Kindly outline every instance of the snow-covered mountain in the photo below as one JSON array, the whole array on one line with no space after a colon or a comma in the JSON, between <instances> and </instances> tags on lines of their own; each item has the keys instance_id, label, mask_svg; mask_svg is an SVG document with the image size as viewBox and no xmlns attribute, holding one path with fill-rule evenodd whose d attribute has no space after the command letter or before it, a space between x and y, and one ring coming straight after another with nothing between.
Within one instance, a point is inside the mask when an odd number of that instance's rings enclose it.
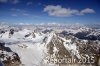
<instances>
[{"instance_id":1,"label":"snow-covered mountain","mask_svg":"<svg viewBox=\"0 0 100 66\"><path fill-rule=\"evenodd\" d=\"M81 66L83 64L85 66L97 66L99 63L99 61L98 61L100 58L97 57L99 57L100 47L100 42L99 40L91 41L93 40L83 39L78 38L75 34L77 34L79 32L85 32L90 31L90 28L84 27L78 29L76 33L74 32L73 34L73 30L76 31L76 29L70 29L70 31L66 29L67 30L59 29L61 30L56 29L56 30L49 27L50 28L45 28L40 29L39 26L36 26L36 28L30 29L29 25L26 29L26 26L24 29L23 26L20 30L18 26L16 30L15 27L11 28L13 27L7 28L9 29L3 32L2 32L3 30L0 31L0 40L1 44L0 53L0 57L1 61L4 65L5 66L58 66L56 65L63 66L71 66L69 65L76 66ZM7 64L4 59L6 58L9 57L14 58L9 60L11 60L10 64ZM69 59L73 59L75 61L69 61ZM4 55L3 58L1 57L2 53ZM16 55L18 60L17 62L16 57ZM7 47L4 49L2 47ZM8 50L10 49L12 51L10 51ZM90 32L89 34L87 35L90 35ZM10 48L8 49L6 49L7 48ZM93 35L92 32L91 33Z\"/></svg>"}]
</instances>

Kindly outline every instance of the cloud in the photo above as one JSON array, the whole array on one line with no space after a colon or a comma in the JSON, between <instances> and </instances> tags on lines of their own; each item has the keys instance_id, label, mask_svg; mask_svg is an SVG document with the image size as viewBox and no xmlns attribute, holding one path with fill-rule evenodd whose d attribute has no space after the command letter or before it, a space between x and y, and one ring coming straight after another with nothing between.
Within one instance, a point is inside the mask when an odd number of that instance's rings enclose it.
<instances>
[{"instance_id":1,"label":"cloud","mask_svg":"<svg viewBox=\"0 0 100 66\"><path fill-rule=\"evenodd\" d=\"M92 9L88 8L84 9L79 13L82 14L93 13L94 13L96 12Z\"/></svg>"},{"instance_id":2,"label":"cloud","mask_svg":"<svg viewBox=\"0 0 100 66\"><path fill-rule=\"evenodd\" d=\"M0 0L0 3L10 3L15 4L19 3L19 0Z\"/></svg>"},{"instance_id":3,"label":"cloud","mask_svg":"<svg viewBox=\"0 0 100 66\"><path fill-rule=\"evenodd\" d=\"M34 3L30 2L27 2L27 5L32 5Z\"/></svg>"},{"instance_id":4,"label":"cloud","mask_svg":"<svg viewBox=\"0 0 100 66\"><path fill-rule=\"evenodd\" d=\"M29 16L31 14L25 13L21 14L25 16Z\"/></svg>"},{"instance_id":5,"label":"cloud","mask_svg":"<svg viewBox=\"0 0 100 66\"><path fill-rule=\"evenodd\" d=\"M5 3L9 0L0 0L0 3Z\"/></svg>"},{"instance_id":6,"label":"cloud","mask_svg":"<svg viewBox=\"0 0 100 66\"><path fill-rule=\"evenodd\" d=\"M10 9L12 12L23 13L27 13L28 11L16 8L12 8Z\"/></svg>"},{"instance_id":7,"label":"cloud","mask_svg":"<svg viewBox=\"0 0 100 66\"><path fill-rule=\"evenodd\" d=\"M42 5L42 3L38 3L38 5Z\"/></svg>"},{"instance_id":8,"label":"cloud","mask_svg":"<svg viewBox=\"0 0 100 66\"><path fill-rule=\"evenodd\" d=\"M14 16L30 16L30 13L28 11L20 9L14 8L9 9L11 10L11 13L14 13L10 15Z\"/></svg>"},{"instance_id":9,"label":"cloud","mask_svg":"<svg viewBox=\"0 0 100 66\"><path fill-rule=\"evenodd\" d=\"M14 8L13 8L9 9L12 11L17 11L17 12L22 10Z\"/></svg>"},{"instance_id":10,"label":"cloud","mask_svg":"<svg viewBox=\"0 0 100 66\"><path fill-rule=\"evenodd\" d=\"M13 14L10 16L19 16L17 14Z\"/></svg>"},{"instance_id":11,"label":"cloud","mask_svg":"<svg viewBox=\"0 0 100 66\"><path fill-rule=\"evenodd\" d=\"M53 5L49 5L44 8L44 12L46 12L50 15L49 16L62 17L67 17L75 15L79 15L83 14L94 13L95 11L93 9L87 8L80 11L75 9L65 8L64 8L59 5L55 6Z\"/></svg>"},{"instance_id":12,"label":"cloud","mask_svg":"<svg viewBox=\"0 0 100 66\"><path fill-rule=\"evenodd\" d=\"M11 0L9 1L13 4L15 4L19 3L19 0Z\"/></svg>"}]
</instances>

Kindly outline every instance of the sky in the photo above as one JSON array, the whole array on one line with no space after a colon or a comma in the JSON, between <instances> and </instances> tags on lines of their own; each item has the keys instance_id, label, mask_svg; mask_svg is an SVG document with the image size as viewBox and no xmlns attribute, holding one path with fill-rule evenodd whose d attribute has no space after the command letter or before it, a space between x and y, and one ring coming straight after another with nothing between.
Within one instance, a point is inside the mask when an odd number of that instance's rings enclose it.
<instances>
[{"instance_id":1,"label":"sky","mask_svg":"<svg viewBox=\"0 0 100 66\"><path fill-rule=\"evenodd\" d=\"M77 23L89 24L93 23L93 24L97 23L97 24L99 23L100 25L100 0L0 0L0 22L15 23L32 23L36 24L49 23L68 23L72 24Z\"/></svg>"}]
</instances>

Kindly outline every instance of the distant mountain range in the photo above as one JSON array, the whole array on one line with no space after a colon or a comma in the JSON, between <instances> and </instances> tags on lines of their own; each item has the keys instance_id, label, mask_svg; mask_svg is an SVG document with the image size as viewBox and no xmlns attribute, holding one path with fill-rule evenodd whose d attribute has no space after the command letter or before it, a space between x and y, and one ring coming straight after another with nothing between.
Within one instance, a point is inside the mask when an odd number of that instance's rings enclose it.
<instances>
[{"instance_id":1,"label":"distant mountain range","mask_svg":"<svg viewBox=\"0 0 100 66\"><path fill-rule=\"evenodd\" d=\"M99 66L100 64L100 29L94 29L87 26L78 24L72 25L66 25L62 24L56 25L57 24L39 25L15 25L1 24L0 31L0 56L1 64L3 64L5 66L58 66L56 65L63 66L71 66L69 65L78 66L83 66L81 65L88 66ZM70 61L67 59L73 59L76 61Z\"/></svg>"}]
</instances>

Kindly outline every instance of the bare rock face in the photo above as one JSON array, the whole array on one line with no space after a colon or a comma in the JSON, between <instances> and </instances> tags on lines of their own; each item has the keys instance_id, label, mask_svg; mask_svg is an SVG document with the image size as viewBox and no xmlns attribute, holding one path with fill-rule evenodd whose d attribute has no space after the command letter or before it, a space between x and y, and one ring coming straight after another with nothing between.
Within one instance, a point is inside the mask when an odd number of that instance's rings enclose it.
<instances>
[{"instance_id":1,"label":"bare rock face","mask_svg":"<svg viewBox=\"0 0 100 66\"><path fill-rule=\"evenodd\" d=\"M99 51L100 45L95 41L88 40L87 42L83 42L80 44L78 44L80 54L85 56L87 59L88 57L91 58L87 60L86 63L89 61L90 61L92 65L97 66L99 65L100 54ZM93 60L93 64L92 62ZM91 61L91 59L92 59L92 60Z\"/></svg>"},{"instance_id":2,"label":"bare rock face","mask_svg":"<svg viewBox=\"0 0 100 66\"><path fill-rule=\"evenodd\" d=\"M65 42L59 37L58 37L55 33L52 37L51 41L47 44L47 52L48 50L47 54L48 53L46 57L46 60L48 60L48 63L53 63L61 65L59 64L65 64L65 63L64 59L63 61L60 62L62 63L59 63L61 58L62 59L69 57L67 58L71 58L72 57L70 53L65 47L63 43Z\"/></svg>"},{"instance_id":3,"label":"bare rock face","mask_svg":"<svg viewBox=\"0 0 100 66\"><path fill-rule=\"evenodd\" d=\"M32 37L35 38L36 36L34 32L32 32Z\"/></svg>"},{"instance_id":4,"label":"bare rock face","mask_svg":"<svg viewBox=\"0 0 100 66\"><path fill-rule=\"evenodd\" d=\"M69 65L76 66L82 66L80 65L89 66L99 66L100 60L100 52L99 54L100 50L99 52L100 45L97 43L99 42L87 40L82 40L78 39L73 36L69 35L70 36L66 36L64 37L65 41L60 37L56 34L55 33L52 37L52 38L48 44L47 45L47 52L48 50L47 54L48 53L46 57L46 60L48 60L48 63L54 63L59 65L60 66L71 66ZM75 49L71 47L73 46L77 48L74 50ZM67 40L72 40L69 42L67 42ZM65 43L67 46L67 47L63 44ZM77 49L78 53L74 51L76 51ZM69 58L71 61L68 61ZM47 37L46 40L48 39ZM71 50L69 49L72 48ZM74 52L75 54L72 53Z\"/></svg>"},{"instance_id":5,"label":"bare rock face","mask_svg":"<svg viewBox=\"0 0 100 66\"><path fill-rule=\"evenodd\" d=\"M13 52L9 47L5 47L5 44L4 46L5 43L0 43L0 56L1 62L2 62L4 66L19 66L21 63L20 59L17 53Z\"/></svg>"},{"instance_id":6,"label":"bare rock face","mask_svg":"<svg viewBox=\"0 0 100 66\"><path fill-rule=\"evenodd\" d=\"M24 36L25 38L30 36L32 34L30 33Z\"/></svg>"},{"instance_id":7,"label":"bare rock face","mask_svg":"<svg viewBox=\"0 0 100 66\"><path fill-rule=\"evenodd\" d=\"M32 38L35 38L36 36L34 32L30 33L29 33L24 36L26 38L30 36L32 36Z\"/></svg>"}]
</instances>

